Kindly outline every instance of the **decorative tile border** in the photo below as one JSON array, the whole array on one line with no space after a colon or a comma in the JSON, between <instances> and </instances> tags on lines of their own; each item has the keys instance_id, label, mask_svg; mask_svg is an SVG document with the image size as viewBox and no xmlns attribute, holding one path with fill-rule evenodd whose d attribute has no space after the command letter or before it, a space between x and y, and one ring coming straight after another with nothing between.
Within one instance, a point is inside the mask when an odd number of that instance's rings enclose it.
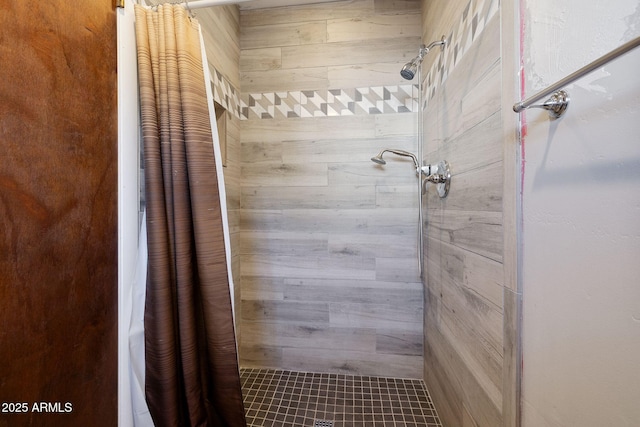
<instances>
[{"instance_id":1,"label":"decorative tile border","mask_svg":"<svg viewBox=\"0 0 640 427\"><path fill-rule=\"evenodd\" d=\"M241 112L240 93L221 73L214 69L211 75L212 80L211 83L214 100L221 105L228 111L233 113L236 118L241 118Z\"/></svg>"},{"instance_id":2,"label":"decorative tile border","mask_svg":"<svg viewBox=\"0 0 640 427\"><path fill-rule=\"evenodd\" d=\"M417 85L407 84L408 85L380 86L345 89L311 90L242 94L242 102L241 115L243 119L266 119L300 117L322 117L349 116L369 114L407 113L417 111Z\"/></svg>"},{"instance_id":3,"label":"decorative tile border","mask_svg":"<svg viewBox=\"0 0 640 427\"><path fill-rule=\"evenodd\" d=\"M470 0L463 12L457 25L447 37L448 44L443 52L433 64L431 68L427 73L423 81L423 100L425 107L428 102L435 94L438 88L447 80L448 76L459 63L461 59L468 51L471 47L473 43L483 32L487 23L499 10L500 4L500 0Z\"/></svg>"},{"instance_id":4,"label":"decorative tile border","mask_svg":"<svg viewBox=\"0 0 640 427\"><path fill-rule=\"evenodd\" d=\"M301 118L414 112L418 111L418 84L337 89L273 92L250 94L241 94L218 70L212 72L212 84L215 101L233 113L235 117L244 120L283 118ZM447 35L448 45L432 65L423 80L423 102L425 107L475 41L483 32L487 23L499 10L500 0L470 0L455 28Z\"/></svg>"}]
</instances>

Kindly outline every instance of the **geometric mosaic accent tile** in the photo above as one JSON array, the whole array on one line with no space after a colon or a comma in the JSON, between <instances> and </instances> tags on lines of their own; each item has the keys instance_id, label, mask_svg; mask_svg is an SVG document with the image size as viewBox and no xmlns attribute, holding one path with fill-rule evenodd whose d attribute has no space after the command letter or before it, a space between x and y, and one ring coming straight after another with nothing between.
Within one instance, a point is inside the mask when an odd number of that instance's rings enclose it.
<instances>
[{"instance_id":1,"label":"geometric mosaic accent tile","mask_svg":"<svg viewBox=\"0 0 640 427\"><path fill-rule=\"evenodd\" d=\"M241 98L241 106L240 110L242 119L263 119L301 117L303 118L396 113L412 112L417 111L417 85L411 84L401 85L368 87L344 89L312 90L243 94Z\"/></svg>"},{"instance_id":2,"label":"geometric mosaic accent tile","mask_svg":"<svg viewBox=\"0 0 640 427\"><path fill-rule=\"evenodd\" d=\"M488 21L498 12L499 8L500 0L470 0L457 23L452 30L447 36L448 44L433 64L431 68L426 74L423 80L423 101L426 105L430 99L434 96L438 88L447 80L448 76L456 67L459 63L461 59L469 50L474 42L483 32Z\"/></svg>"},{"instance_id":3,"label":"geometric mosaic accent tile","mask_svg":"<svg viewBox=\"0 0 640 427\"><path fill-rule=\"evenodd\" d=\"M224 107L228 111L233 113L236 118L240 118L241 116L240 92L219 72L213 68L213 73L211 73L211 84L213 91L213 96L214 100Z\"/></svg>"}]
</instances>

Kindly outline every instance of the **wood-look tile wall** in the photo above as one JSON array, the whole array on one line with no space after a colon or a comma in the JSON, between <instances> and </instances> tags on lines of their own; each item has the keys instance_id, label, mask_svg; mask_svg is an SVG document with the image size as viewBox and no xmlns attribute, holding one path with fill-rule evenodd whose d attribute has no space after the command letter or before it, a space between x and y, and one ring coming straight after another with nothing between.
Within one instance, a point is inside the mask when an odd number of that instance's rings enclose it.
<instances>
[{"instance_id":1,"label":"wood-look tile wall","mask_svg":"<svg viewBox=\"0 0 640 427\"><path fill-rule=\"evenodd\" d=\"M423 114L425 163L449 160L453 173L450 194L446 199L440 199L432 187L425 199L425 306L424 333L425 340L424 377L444 425L490 427L513 425L513 417L502 415L513 410L502 406L515 404L515 400L504 396L503 389L516 379L507 368L513 364L511 358L516 332L511 326L516 300L510 297L512 283L505 283L503 211L503 148L504 143L501 98L502 84L500 4L497 0L477 0L448 2L425 0L423 4L423 36L426 41L437 40L444 34L451 41L439 59L431 54L424 61L424 70L438 69L430 84L425 84L426 107Z\"/></svg>"},{"instance_id":2,"label":"wood-look tile wall","mask_svg":"<svg viewBox=\"0 0 640 427\"><path fill-rule=\"evenodd\" d=\"M417 182L410 159L389 157L385 168L369 161L383 147L394 147L416 152L417 115L412 112L329 117L254 117L241 121L241 211L242 339L240 353L242 366L262 367L422 378L423 295L418 273L417 250ZM305 6L241 11L241 92L247 94L336 89L407 84L398 74L402 65L417 53L421 34L419 1L351 0Z\"/></svg>"}]
</instances>

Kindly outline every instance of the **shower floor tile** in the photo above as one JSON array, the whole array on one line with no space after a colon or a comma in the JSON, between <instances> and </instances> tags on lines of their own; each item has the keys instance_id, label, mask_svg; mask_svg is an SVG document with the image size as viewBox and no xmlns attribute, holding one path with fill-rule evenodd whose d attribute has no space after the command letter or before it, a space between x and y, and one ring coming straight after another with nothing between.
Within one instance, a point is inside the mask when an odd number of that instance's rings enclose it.
<instances>
[{"instance_id":1,"label":"shower floor tile","mask_svg":"<svg viewBox=\"0 0 640 427\"><path fill-rule=\"evenodd\" d=\"M336 427L431 427L442 426L423 381L419 380L333 374L310 373L268 369L241 369L242 391L248 426L301 427L327 426Z\"/></svg>"}]
</instances>

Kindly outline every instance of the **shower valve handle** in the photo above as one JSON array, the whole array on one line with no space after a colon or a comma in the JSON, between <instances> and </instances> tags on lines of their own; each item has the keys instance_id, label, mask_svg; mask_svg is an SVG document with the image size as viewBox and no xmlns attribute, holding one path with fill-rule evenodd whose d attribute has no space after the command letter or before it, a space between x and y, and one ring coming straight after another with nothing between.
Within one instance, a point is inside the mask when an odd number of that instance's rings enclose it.
<instances>
[{"instance_id":1,"label":"shower valve handle","mask_svg":"<svg viewBox=\"0 0 640 427\"><path fill-rule=\"evenodd\" d=\"M449 163L445 161L442 161L434 165L427 165L420 168L421 172L424 176L422 184L423 192L426 192L426 184L429 183L436 184L436 188L439 196L442 198L446 197L449 191L451 178L451 173Z\"/></svg>"},{"instance_id":2,"label":"shower valve handle","mask_svg":"<svg viewBox=\"0 0 640 427\"><path fill-rule=\"evenodd\" d=\"M436 173L437 174L432 174L424 178L429 182L435 184L445 183L448 179L445 175Z\"/></svg>"}]
</instances>

